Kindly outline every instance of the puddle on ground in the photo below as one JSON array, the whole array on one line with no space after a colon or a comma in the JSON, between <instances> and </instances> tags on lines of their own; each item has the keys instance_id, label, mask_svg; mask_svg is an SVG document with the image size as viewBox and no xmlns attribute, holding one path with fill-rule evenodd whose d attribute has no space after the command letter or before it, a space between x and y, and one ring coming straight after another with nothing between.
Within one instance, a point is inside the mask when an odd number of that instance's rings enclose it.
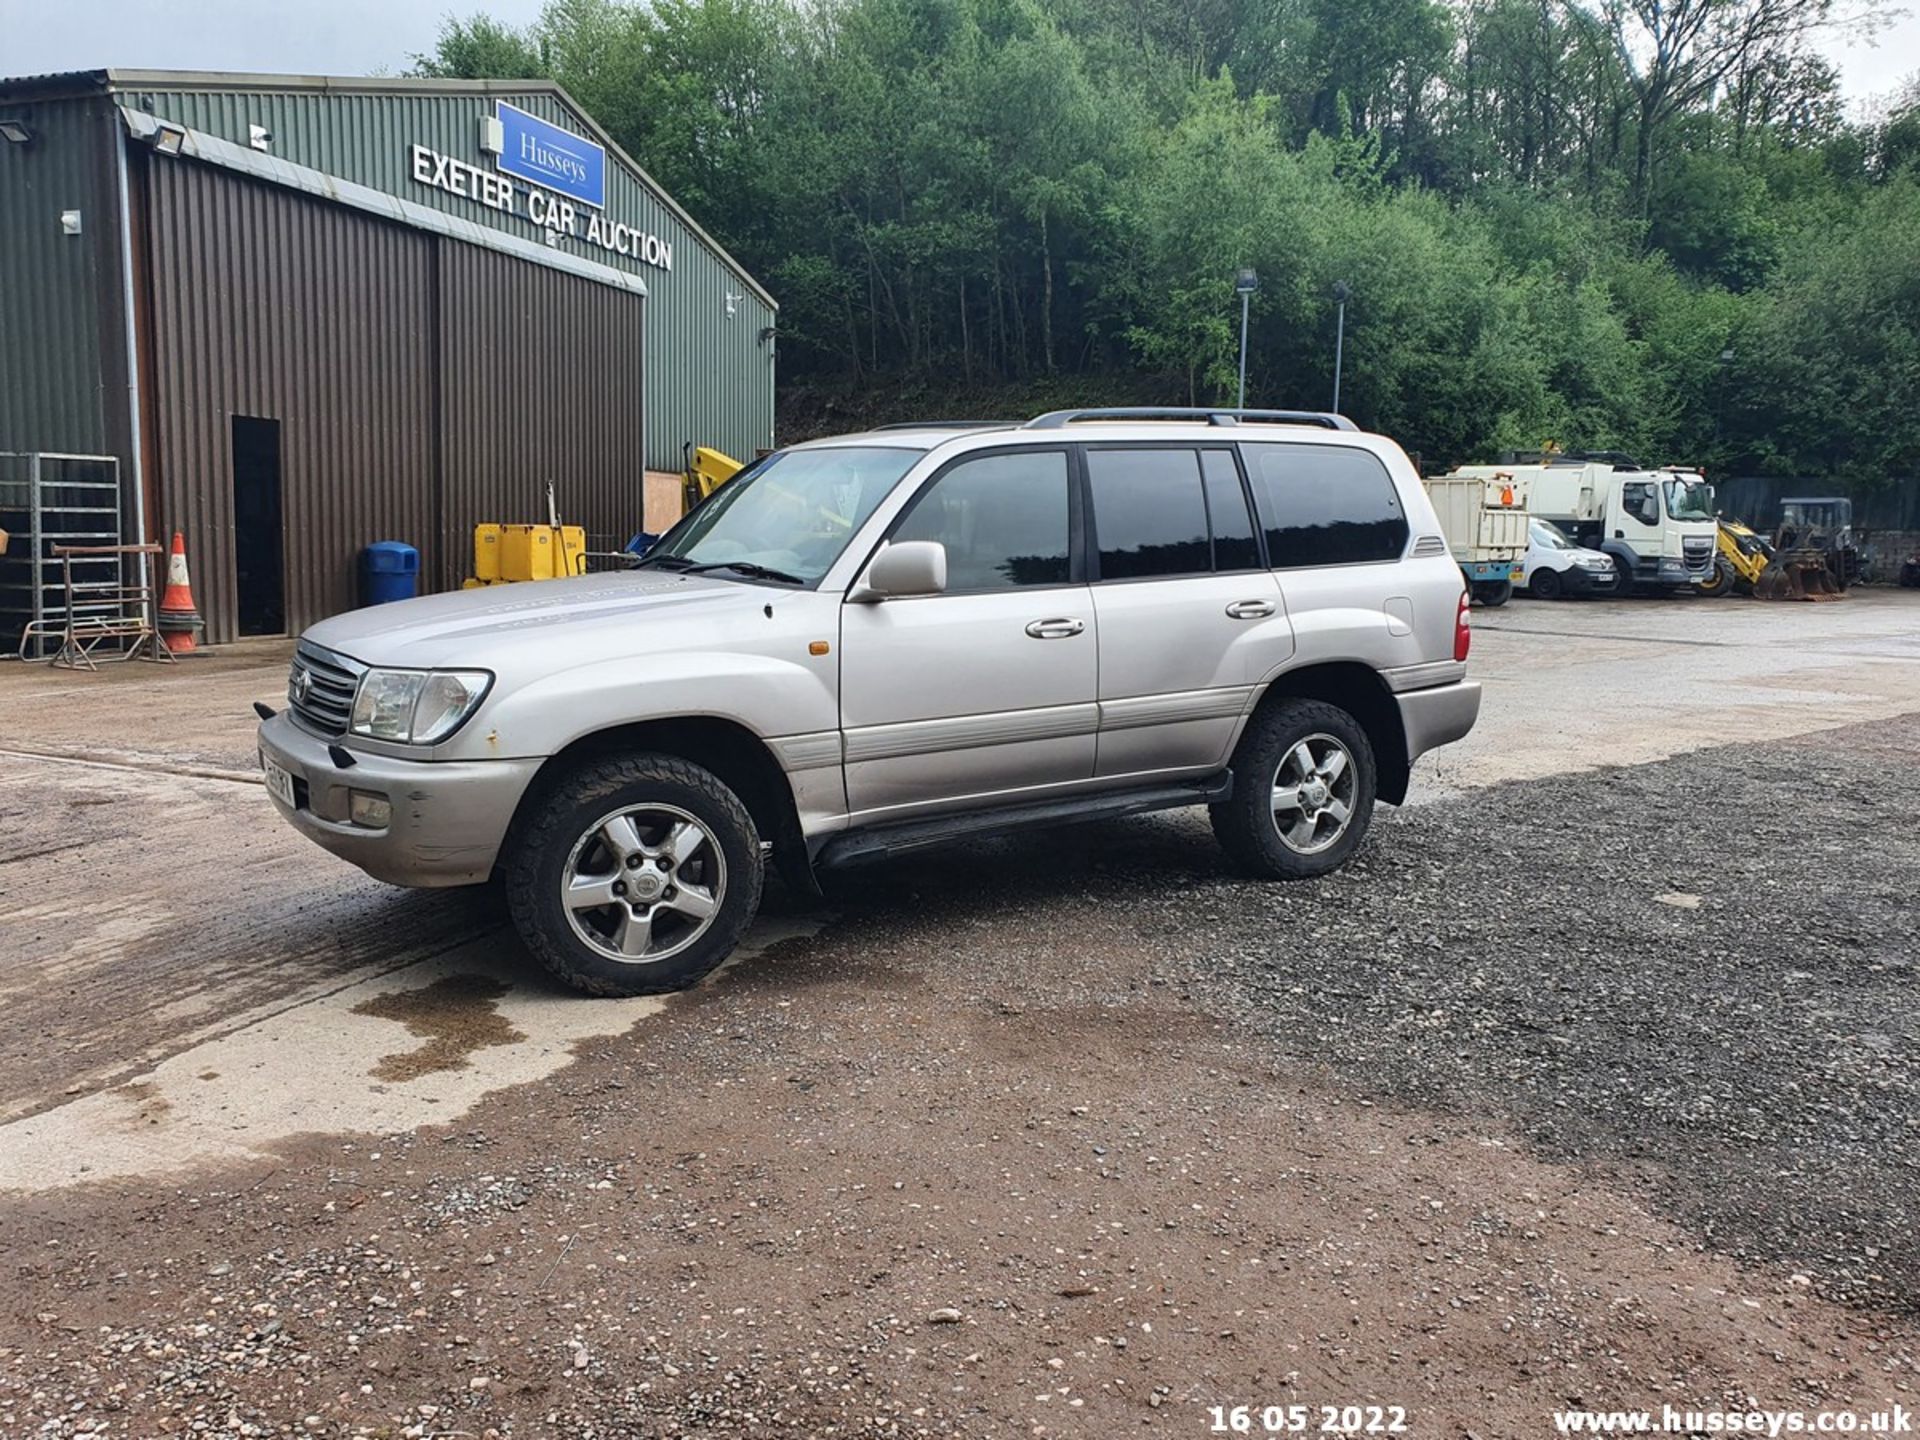
<instances>
[{"instance_id":1,"label":"puddle on ground","mask_svg":"<svg viewBox=\"0 0 1920 1440\"><path fill-rule=\"evenodd\" d=\"M124 1084L0 1126L0 1191L31 1191L109 1180L175 1174L208 1162L256 1160L275 1156L278 1143L301 1133L395 1132L454 1122L488 1092L541 1080L569 1063L581 1041L621 1035L665 1007L665 998L589 999L565 992L540 976L516 941L488 935L436 958L348 981L338 988L234 1018L233 1029L191 1045ZM820 928L819 916L757 921L730 964ZM402 1032L423 1043L403 1049Z\"/></svg>"},{"instance_id":2,"label":"puddle on ground","mask_svg":"<svg viewBox=\"0 0 1920 1440\"><path fill-rule=\"evenodd\" d=\"M526 1038L499 1013L497 1003L511 988L496 977L469 973L446 976L423 988L378 995L352 1007L351 1013L400 1022L409 1033L428 1042L413 1050L384 1055L370 1073L375 1079L394 1082L409 1081L434 1072L467 1068L474 1051L520 1042Z\"/></svg>"}]
</instances>

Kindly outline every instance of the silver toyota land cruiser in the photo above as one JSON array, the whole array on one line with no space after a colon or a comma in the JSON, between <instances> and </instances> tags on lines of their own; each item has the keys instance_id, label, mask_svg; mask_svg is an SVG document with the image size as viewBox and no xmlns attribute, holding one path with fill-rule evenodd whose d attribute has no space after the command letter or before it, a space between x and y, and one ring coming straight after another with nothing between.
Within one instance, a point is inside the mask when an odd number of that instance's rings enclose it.
<instances>
[{"instance_id":1,"label":"silver toyota land cruiser","mask_svg":"<svg viewBox=\"0 0 1920 1440\"><path fill-rule=\"evenodd\" d=\"M446 887L502 879L517 925L534 955L572 986L597 994L657 993L690 985L728 956L757 910L768 864L802 889L835 870L960 837L1202 804L1227 855L1251 875L1293 879L1332 871L1362 842L1376 801L1402 802L1414 758L1469 731L1481 694L1464 672L1469 638L1464 584L1414 469L1398 445L1331 415L1271 411L1097 410L1049 413L1024 424L922 424L792 446L745 471L667 532L634 571L444 594L353 612L313 626L297 645L286 711L265 719L258 737L269 790L283 816L325 848L393 884Z\"/></svg>"}]
</instances>

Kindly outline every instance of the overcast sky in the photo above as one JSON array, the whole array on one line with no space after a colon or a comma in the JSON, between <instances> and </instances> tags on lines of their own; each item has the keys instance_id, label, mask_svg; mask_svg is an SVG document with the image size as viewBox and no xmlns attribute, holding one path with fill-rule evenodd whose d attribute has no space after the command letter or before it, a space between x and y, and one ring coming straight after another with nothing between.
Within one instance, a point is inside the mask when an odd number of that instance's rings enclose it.
<instances>
[{"instance_id":1,"label":"overcast sky","mask_svg":"<svg viewBox=\"0 0 1920 1440\"><path fill-rule=\"evenodd\" d=\"M541 0L299 0L29 0L0 0L0 77L108 67L354 74L403 71L412 55L431 49L444 16L483 9L508 24L523 25L538 15ZM1873 44L1832 45L1849 99L1858 102L1887 91L1920 68L1920 17L1909 12Z\"/></svg>"}]
</instances>

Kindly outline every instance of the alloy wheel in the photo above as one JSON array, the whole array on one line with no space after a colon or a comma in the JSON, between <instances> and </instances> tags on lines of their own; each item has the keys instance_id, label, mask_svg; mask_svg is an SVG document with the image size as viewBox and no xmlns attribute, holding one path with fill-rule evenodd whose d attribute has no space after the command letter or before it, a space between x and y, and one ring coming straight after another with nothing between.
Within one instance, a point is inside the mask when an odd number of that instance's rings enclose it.
<instances>
[{"instance_id":1,"label":"alloy wheel","mask_svg":"<svg viewBox=\"0 0 1920 1440\"><path fill-rule=\"evenodd\" d=\"M571 928L582 941L607 958L626 964L651 965L678 954L707 931L719 912L726 885L725 861L715 835L694 815L673 805L656 804L625 807L602 816L575 843L561 874L562 903Z\"/></svg>"},{"instance_id":2,"label":"alloy wheel","mask_svg":"<svg viewBox=\"0 0 1920 1440\"><path fill-rule=\"evenodd\" d=\"M1300 740L1284 754L1272 782L1271 806L1275 827L1283 843L1298 854L1309 855L1329 849L1345 834L1353 819L1356 775L1352 754L1341 740L1324 732Z\"/></svg>"}]
</instances>

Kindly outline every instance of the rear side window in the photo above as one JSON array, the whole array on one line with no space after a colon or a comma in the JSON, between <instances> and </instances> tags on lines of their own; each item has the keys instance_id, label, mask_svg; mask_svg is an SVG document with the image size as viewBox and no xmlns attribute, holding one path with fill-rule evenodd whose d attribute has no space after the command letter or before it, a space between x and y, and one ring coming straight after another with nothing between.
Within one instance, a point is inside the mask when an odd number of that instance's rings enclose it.
<instances>
[{"instance_id":1,"label":"rear side window","mask_svg":"<svg viewBox=\"0 0 1920 1440\"><path fill-rule=\"evenodd\" d=\"M1399 497L1385 467L1369 452L1354 447L1258 443L1241 445L1273 568L1288 568L1392 560L1403 552L1409 531Z\"/></svg>"},{"instance_id":2,"label":"rear side window","mask_svg":"<svg viewBox=\"0 0 1920 1440\"><path fill-rule=\"evenodd\" d=\"M1070 577L1069 470L1065 451L996 453L958 462L922 491L893 533L892 539L937 541L946 548L949 591L978 591L1067 583Z\"/></svg>"},{"instance_id":3,"label":"rear side window","mask_svg":"<svg viewBox=\"0 0 1920 1440\"><path fill-rule=\"evenodd\" d=\"M1211 548L1198 452L1191 449L1088 450L1086 457L1102 580L1199 574L1211 570Z\"/></svg>"},{"instance_id":4,"label":"rear side window","mask_svg":"<svg viewBox=\"0 0 1920 1440\"><path fill-rule=\"evenodd\" d=\"M1235 462L1227 451L1139 447L1123 449L1089 449L1086 457L1101 580L1197 575L1257 567L1253 526Z\"/></svg>"},{"instance_id":5,"label":"rear side window","mask_svg":"<svg viewBox=\"0 0 1920 1440\"><path fill-rule=\"evenodd\" d=\"M1252 519L1235 461L1227 451L1210 450L1202 452L1205 488L1212 534L1215 571L1257 569L1260 563Z\"/></svg>"}]
</instances>

